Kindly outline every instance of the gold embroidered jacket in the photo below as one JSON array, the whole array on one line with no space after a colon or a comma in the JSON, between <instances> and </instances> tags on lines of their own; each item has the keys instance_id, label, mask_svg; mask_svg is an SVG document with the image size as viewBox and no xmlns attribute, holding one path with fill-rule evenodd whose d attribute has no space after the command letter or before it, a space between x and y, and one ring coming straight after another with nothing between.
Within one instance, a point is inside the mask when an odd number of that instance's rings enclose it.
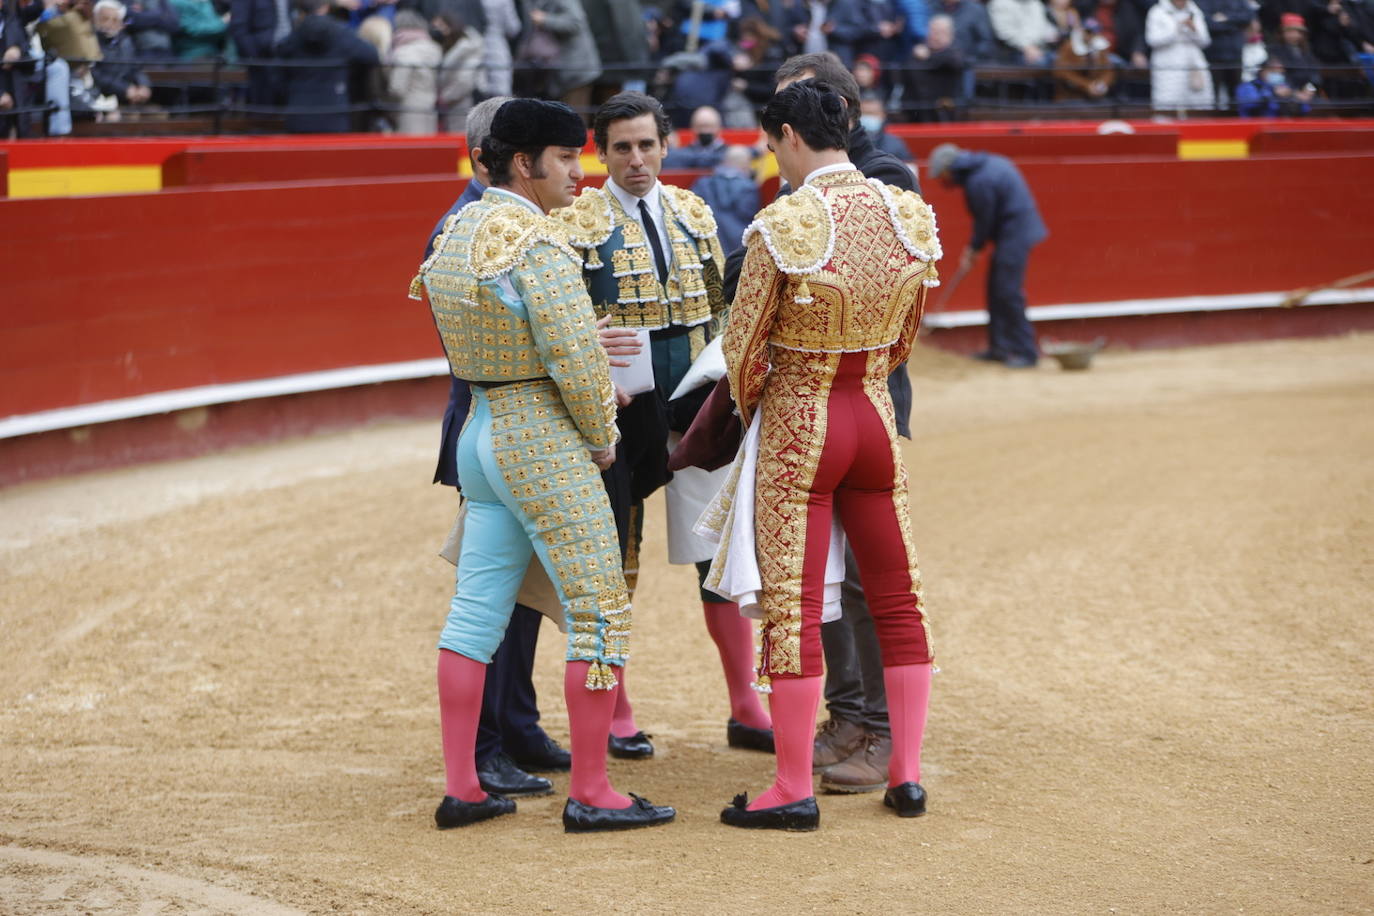
<instances>
[{"instance_id":1,"label":"gold embroidered jacket","mask_svg":"<svg viewBox=\"0 0 1374 916\"><path fill-rule=\"evenodd\" d=\"M605 189L590 188L582 192L571 206L550 213L567 227L571 244L580 252L591 297L598 314L612 313L615 326L653 330L675 325L690 327L724 319L727 309L722 290L724 258L718 239L715 219L707 203L688 190L660 184L672 264L666 284L659 283L650 249L639 221L625 211L619 200Z\"/></svg>"},{"instance_id":2,"label":"gold embroidered jacket","mask_svg":"<svg viewBox=\"0 0 1374 916\"><path fill-rule=\"evenodd\" d=\"M925 289L939 284L934 264L941 256L933 212L918 194L865 178L857 169L822 174L764 209L744 233L747 252L723 345L731 388L745 426L760 399L769 367L769 347L824 353L890 349L888 364L895 366L907 358L921 320Z\"/></svg>"},{"instance_id":3,"label":"gold embroidered jacket","mask_svg":"<svg viewBox=\"0 0 1374 916\"><path fill-rule=\"evenodd\" d=\"M589 447L603 449L617 441L616 406L607 357L598 339L592 305L582 281L581 260L569 244L564 224L531 210L508 192L489 188L483 197L450 218L411 288L411 296L418 299L420 283L428 290L430 305L454 376L473 382L503 382L550 377L557 385L571 417Z\"/></svg>"}]
</instances>

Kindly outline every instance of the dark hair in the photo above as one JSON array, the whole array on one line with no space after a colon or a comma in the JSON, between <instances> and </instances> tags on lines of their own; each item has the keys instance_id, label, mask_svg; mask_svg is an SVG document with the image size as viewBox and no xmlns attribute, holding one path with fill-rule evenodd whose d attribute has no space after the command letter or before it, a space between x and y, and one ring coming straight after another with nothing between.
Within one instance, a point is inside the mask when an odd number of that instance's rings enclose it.
<instances>
[{"instance_id":1,"label":"dark hair","mask_svg":"<svg viewBox=\"0 0 1374 916\"><path fill-rule=\"evenodd\" d=\"M860 89L854 77L833 52L822 52L794 56L785 60L775 73L775 84L796 80L808 71L817 83L834 90L848 105L848 118L850 127L858 123L859 113Z\"/></svg>"},{"instance_id":2,"label":"dark hair","mask_svg":"<svg viewBox=\"0 0 1374 916\"><path fill-rule=\"evenodd\" d=\"M524 153L537 163L547 146L527 147L518 147L505 142L489 134L480 148L479 162L487 169L493 186L502 186L510 184L513 179L512 165L514 154Z\"/></svg>"},{"instance_id":3,"label":"dark hair","mask_svg":"<svg viewBox=\"0 0 1374 916\"><path fill-rule=\"evenodd\" d=\"M760 113L760 126L771 137L780 137L783 124L789 124L811 150L847 150L849 143L849 126L846 103L834 90L811 79L794 83L774 95Z\"/></svg>"},{"instance_id":4,"label":"dark hair","mask_svg":"<svg viewBox=\"0 0 1374 916\"><path fill-rule=\"evenodd\" d=\"M616 121L637 118L647 114L653 115L656 123L659 139L666 141L672 129L671 122L658 100L640 92L626 91L614 95L598 108L593 118L593 137L596 148L604 153L607 147L609 125Z\"/></svg>"}]
</instances>

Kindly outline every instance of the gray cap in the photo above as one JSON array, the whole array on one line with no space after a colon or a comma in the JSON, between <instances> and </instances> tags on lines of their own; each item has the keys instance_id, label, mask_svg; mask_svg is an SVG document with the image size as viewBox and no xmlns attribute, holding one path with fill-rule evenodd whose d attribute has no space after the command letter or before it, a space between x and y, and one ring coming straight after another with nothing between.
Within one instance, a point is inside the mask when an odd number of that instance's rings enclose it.
<instances>
[{"instance_id":1,"label":"gray cap","mask_svg":"<svg viewBox=\"0 0 1374 916\"><path fill-rule=\"evenodd\" d=\"M953 143L945 143L936 146L929 157L928 166L928 172L931 179L937 179L950 168L955 160L964 151Z\"/></svg>"}]
</instances>

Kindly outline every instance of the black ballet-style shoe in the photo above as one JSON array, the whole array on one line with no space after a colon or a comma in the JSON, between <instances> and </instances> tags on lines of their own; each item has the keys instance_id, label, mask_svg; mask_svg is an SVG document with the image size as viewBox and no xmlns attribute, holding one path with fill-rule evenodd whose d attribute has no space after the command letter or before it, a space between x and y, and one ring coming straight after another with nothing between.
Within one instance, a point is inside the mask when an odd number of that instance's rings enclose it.
<instances>
[{"instance_id":1,"label":"black ballet-style shoe","mask_svg":"<svg viewBox=\"0 0 1374 916\"><path fill-rule=\"evenodd\" d=\"M798 832L818 830L820 817L816 798L812 796L793 803L752 811L747 809L748 797L742 793L734 797L732 806L721 810L721 821L730 826L757 829L772 829Z\"/></svg>"},{"instance_id":2,"label":"black ballet-style shoe","mask_svg":"<svg viewBox=\"0 0 1374 916\"><path fill-rule=\"evenodd\" d=\"M578 833L634 829L667 823L675 819L676 810L669 806L656 806L631 792L632 804L626 808L619 809L590 806L570 798L566 802L562 817L565 833Z\"/></svg>"},{"instance_id":3,"label":"black ballet-style shoe","mask_svg":"<svg viewBox=\"0 0 1374 916\"><path fill-rule=\"evenodd\" d=\"M654 747L646 734L641 730L628 737L618 737L611 733L608 738L608 749L611 756L621 759L642 759L652 757L654 753Z\"/></svg>"},{"instance_id":4,"label":"black ballet-style shoe","mask_svg":"<svg viewBox=\"0 0 1374 916\"><path fill-rule=\"evenodd\" d=\"M759 751L769 753L775 753L774 734L772 729L762 729L748 726L732 718L727 722L727 739L729 747Z\"/></svg>"},{"instance_id":5,"label":"black ballet-style shoe","mask_svg":"<svg viewBox=\"0 0 1374 916\"><path fill-rule=\"evenodd\" d=\"M435 820L437 828L442 830L460 827L516 812L516 803L500 794L489 794L482 802L466 802L450 796L445 796L435 812Z\"/></svg>"},{"instance_id":6,"label":"black ballet-style shoe","mask_svg":"<svg viewBox=\"0 0 1374 916\"><path fill-rule=\"evenodd\" d=\"M901 817L917 817L926 813L927 794L918 782L905 782L897 786L888 788L884 796L884 805L895 810L896 814Z\"/></svg>"}]
</instances>

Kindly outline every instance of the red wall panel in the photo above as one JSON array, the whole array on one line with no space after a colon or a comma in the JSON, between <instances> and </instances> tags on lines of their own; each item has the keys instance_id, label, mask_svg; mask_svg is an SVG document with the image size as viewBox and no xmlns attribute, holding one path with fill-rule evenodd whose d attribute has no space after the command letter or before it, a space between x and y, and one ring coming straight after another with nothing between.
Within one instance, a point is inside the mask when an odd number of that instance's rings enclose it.
<instances>
[{"instance_id":1,"label":"red wall panel","mask_svg":"<svg viewBox=\"0 0 1374 916\"><path fill-rule=\"evenodd\" d=\"M396 145L383 142L336 147L305 145L295 147L242 145L232 147L214 146L191 146L170 156L162 165L162 183L164 188L230 183L278 182L373 176L426 175L458 172L458 148L452 141L436 141L425 145Z\"/></svg>"}]
</instances>

